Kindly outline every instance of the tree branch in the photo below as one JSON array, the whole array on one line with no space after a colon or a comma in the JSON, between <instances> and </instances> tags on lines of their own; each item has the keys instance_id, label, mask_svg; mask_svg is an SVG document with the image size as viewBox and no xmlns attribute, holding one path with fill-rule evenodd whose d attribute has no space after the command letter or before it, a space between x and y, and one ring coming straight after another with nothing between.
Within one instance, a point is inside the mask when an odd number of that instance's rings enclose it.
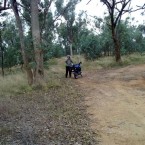
<instances>
[{"instance_id":1,"label":"tree branch","mask_svg":"<svg viewBox=\"0 0 145 145\"><path fill-rule=\"evenodd\" d=\"M122 6L121 10L120 10L118 15L114 23L116 27L118 21L122 15L123 14L125 14L122 12L125 12L124 9L128 4L128 3L132 1L130 0L129 0L126 2L124 1L122 5ZM126 12L127 12L127 11L126 10Z\"/></svg>"},{"instance_id":2,"label":"tree branch","mask_svg":"<svg viewBox=\"0 0 145 145\"><path fill-rule=\"evenodd\" d=\"M92 0L89 0L86 5L88 5L91 1Z\"/></svg>"},{"instance_id":3,"label":"tree branch","mask_svg":"<svg viewBox=\"0 0 145 145\"><path fill-rule=\"evenodd\" d=\"M132 12L135 12L139 10L143 10L144 9L145 11L145 4L142 6L136 6L140 8L134 10L130 10L130 14Z\"/></svg>"},{"instance_id":4,"label":"tree branch","mask_svg":"<svg viewBox=\"0 0 145 145\"><path fill-rule=\"evenodd\" d=\"M3 6L0 6L0 14L1 12L1 11L9 9L10 9L12 8L8 5L7 7L6 3L7 5L7 0L4 0Z\"/></svg>"},{"instance_id":5,"label":"tree branch","mask_svg":"<svg viewBox=\"0 0 145 145\"><path fill-rule=\"evenodd\" d=\"M8 1L4 0L4 9L6 6L6 2Z\"/></svg>"}]
</instances>

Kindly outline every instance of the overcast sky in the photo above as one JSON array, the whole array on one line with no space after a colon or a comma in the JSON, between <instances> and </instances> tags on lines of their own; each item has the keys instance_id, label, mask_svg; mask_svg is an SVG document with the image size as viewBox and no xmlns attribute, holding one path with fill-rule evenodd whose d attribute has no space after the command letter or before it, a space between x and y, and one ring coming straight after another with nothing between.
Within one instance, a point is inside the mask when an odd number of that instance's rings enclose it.
<instances>
[{"instance_id":1,"label":"overcast sky","mask_svg":"<svg viewBox=\"0 0 145 145\"><path fill-rule=\"evenodd\" d=\"M101 3L100 0L83 0L77 5L76 10L77 14L78 13L83 10L87 12L88 15L95 16L103 18L104 17L104 13L105 11L107 12L106 6ZM124 19L129 16L129 17L133 18L134 17L135 19L133 23L137 24L136 25L145 23L145 16L141 16L141 11L138 11L134 12L130 14L125 14L122 18ZM132 7L136 8L135 7L136 5L140 5L140 6L144 4L145 2L145 0L132 0ZM54 6L53 7L54 9ZM139 22L136 22L137 21Z\"/></svg>"},{"instance_id":2,"label":"overcast sky","mask_svg":"<svg viewBox=\"0 0 145 145\"><path fill-rule=\"evenodd\" d=\"M77 13L78 12L82 10L88 11L87 12L88 15L97 16L102 18L104 17L104 13L106 9L107 10L105 5L102 5L104 4L99 1L101 0L82 0L82 2L78 4L77 8L76 9ZM135 12L134 12L130 14L125 14L123 17L123 19L129 16L130 17L132 18L133 17L135 18L135 22L134 20L135 24L137 20L139 22L137 23L143 24L144 21L145 23L145 16L141 16L141 11L137 11ZM132 0L132 7L134 7L135 9L136 5L140 5L140 6L144 4L145 2L145 0ZM89 4L86 3L90 2L89 3Z\"/></svg>"}]
</instances>

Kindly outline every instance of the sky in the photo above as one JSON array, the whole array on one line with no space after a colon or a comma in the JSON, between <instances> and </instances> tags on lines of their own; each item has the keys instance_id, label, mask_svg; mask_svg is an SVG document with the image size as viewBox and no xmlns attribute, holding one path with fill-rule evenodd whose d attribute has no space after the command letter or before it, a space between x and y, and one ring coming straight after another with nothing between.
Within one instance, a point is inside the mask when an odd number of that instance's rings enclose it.
<instances>
[{"instance_id":1,"label":"sky","mask_svg":"<svg viewBox=\"0 0 145 145\"><path fill-rule=\"evenodd\" d=\"M77 13L82 10L87 11L87 14L93 16L97 16L103 18L104 16L104 12L107 11L106 6L101 3L100 0L82 0L82 2L78 4L76 9ZM134 12L130 14L126 14L121 18L124 19L129 16L129 17L133 18L133 17L135 18L134 23L138 24L142 24L145 23L145 16L141 16L141 11L138 11ZM135 5L140 5L140 6L144 4L145 2L144 0L132 0L132 7L134 8L137 6ZM137 21L139 22L136 22Z\"/></svg>"},{"instance_id":2,"label":"sky","mask_svg":"<svg viewBox=\"0 0 145 145\"><path fill-rule=\"evenodd\" d=\"M99 17L104 18L104 14L105 10L107 13L107 9L105 5L102 5L104 4L99 1L101 0L83 0L77 5L76 10L77 14L78 13L83 10L86 11L87 14L90 15L87 17L91 19L91 17L88 17L91 16L95 16ZM134 12L130 14L126 14L121 18L124 19L127 17L129 17L133 18L134 16L135 20L132 23L136 25L145 23L145 16L141 16L141 11L138 11ZM137 5L143 5L145 2L145 0L132 0L132 7L136 8L134 7ZM139 2L139 3L136 2L140 1Z\"/></svg>"}]
</instances>

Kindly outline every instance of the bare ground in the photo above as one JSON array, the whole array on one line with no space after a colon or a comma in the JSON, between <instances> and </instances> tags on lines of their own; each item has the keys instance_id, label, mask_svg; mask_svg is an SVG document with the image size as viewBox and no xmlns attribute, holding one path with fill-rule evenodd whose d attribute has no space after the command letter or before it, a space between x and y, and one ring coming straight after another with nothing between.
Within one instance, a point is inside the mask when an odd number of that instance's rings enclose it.
<instances>
[{"instance_id":1,"label":"bare ground","mask_svg":"<svg viewBox=\"0 0 145 145\"><path fill-rule=\"evenodd\" d=\"M97 141L99 136L99 145L145 145L145 65L139 65L135 66L131 65L133 66L128 66L123 68L106 70L88 71L83 72L83 77L77 80L77 85L86 93L85 102L88 107L87 112L89 114L91 121L91 127L97 134Z\"/></svg>"}]
</instances>

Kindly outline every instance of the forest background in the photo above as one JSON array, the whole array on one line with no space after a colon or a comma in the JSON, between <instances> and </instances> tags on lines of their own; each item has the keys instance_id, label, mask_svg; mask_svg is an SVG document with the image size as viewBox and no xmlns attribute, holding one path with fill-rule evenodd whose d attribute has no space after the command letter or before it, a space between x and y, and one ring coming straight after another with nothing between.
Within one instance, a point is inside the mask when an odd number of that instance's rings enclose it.
<instances>
[{"instance_id":1,"label":"forest background","mask_svg":"<svg viewBox=\"0 0 145 145\"><path fill-rule=\"evenodd\" d=\"M144 23L137 23L134 17L127 17L124 19L122 19L123 15L134 13L140 11L142 16L144 12L144 4L135 5L133 0L116 1L114 0L110 1L104 0L100 1L96 1L96 9L92 10L97 12L104 17L95 16L88 14L86 10L81 10L76 12L77 5L83 5L80 0L67 1L61 0L51 1L29 1L3 0L0 4L0 12L1 16L0 17L4 19L1 23L1 57L0 62L2 70L2 74L4 75L4 68L10 68L16 65L22 65L26 72L29 85L33 84L37 85L41 84L44 76L44 64L50 59L54 57L61 57L68 54L73 55L78 55L82 54L88 60L93 60L105 56L115 56L116 62L121 62L121 56L130 54L136 52L143 54L145 48L144 37ZM86 0L85 2L86 8L90 4L95 2L90 0L86 4ZM6 11L10 9L14 16L9 16L9 12ZM100 13L100 4L102 10Z\"/></svg>"}]
</instances>

